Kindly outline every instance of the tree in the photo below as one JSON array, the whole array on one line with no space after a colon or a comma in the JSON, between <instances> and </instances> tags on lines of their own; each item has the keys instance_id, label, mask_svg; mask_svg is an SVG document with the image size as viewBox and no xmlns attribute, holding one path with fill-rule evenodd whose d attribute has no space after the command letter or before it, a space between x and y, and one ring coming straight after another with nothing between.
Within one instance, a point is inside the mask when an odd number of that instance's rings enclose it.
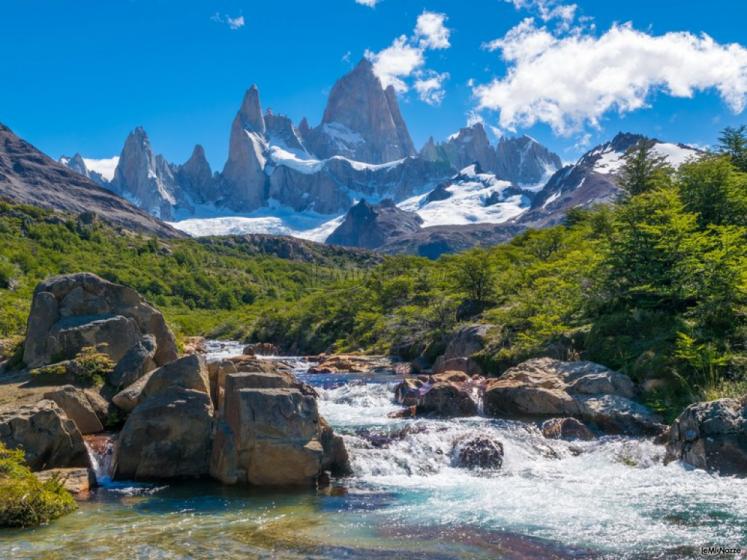
<instances>
[{"instance_id":1,"label":"tree","mask_svg":"<svg viewBox=\"0 0 747 560\"><path fill-rule=\"evenodd\" d=\"M688 211L697 214L699 226L704 229L711 225L747 225L747 174L739 172L728 158L723 156L703 157L697 161L684 164L679 169L676 183L682 200Z\"/></svg>"},{"instance_id":2,"label":"tree","mask_svg":"<svg viewBox=\"0 0 747 560\"><path fill-rule=\"evenodd\" d=\"M670 182L672 171L671 167L666 163L666 157L657 154L654 150L654 141L643 139L628 150L624 157L624 164L621 170L619 186L631 196L636 196L655 189L667 186Z\"/></svg>"},{"instance_id":3,"label":"tree","mask_svg":"<svg viewBox=\"0 0 747 560\"><path fill-rule=\"evenodd\" d=\"M676 305L687 297L690 290L683 266L690 256L692 248L692 237L698 234L695 215L686 211L675 189L662 189L636 196L619 209L615 217L608 258L609 279L607 288L612 295L634 306L641 305L653 307Z\"/></svg>"},{"instance_id":4,"label":"tree","mask_svg":"<svg viewBox=\"0 0 747 560\"><path fill-rule=\"evenodd\" d=\"M477 303L483 305L489 301L494 292L495 273L490 264L488 257L484 251L473 251L460 256L455 262L455 267L453 271L453 275L459 290L465 293L467 299Z\"/></svg>"},{"instance_id":5,"label":"tree","mask_svg":"<svg viewBox=\"0 0 747 560\"><path fill-rule=\"evenodd\" d=\"M728 127L723 130L719 138L718 148L720 153L729 156L733 164L742 171L747 171L747 126L744 125L736 128Z\"/></svg>"}]
</instances>

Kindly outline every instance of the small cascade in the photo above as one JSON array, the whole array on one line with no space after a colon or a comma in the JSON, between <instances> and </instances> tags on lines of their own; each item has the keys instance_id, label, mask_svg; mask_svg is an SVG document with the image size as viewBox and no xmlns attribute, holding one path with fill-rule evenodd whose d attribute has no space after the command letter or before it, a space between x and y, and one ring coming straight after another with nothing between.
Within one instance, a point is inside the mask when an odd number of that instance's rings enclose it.
<instances>
[{"instance_id":1,"label":"small cascade","mask_svg":"<svg viewBox=\"0 0 747 560\"><path fill-rule=\"evenodd\" d=\"M111 482L112 468L115 434L106 433L83 436L90 460L98 485L102 486L106 486Z\"/></svg>"}]
</instances>

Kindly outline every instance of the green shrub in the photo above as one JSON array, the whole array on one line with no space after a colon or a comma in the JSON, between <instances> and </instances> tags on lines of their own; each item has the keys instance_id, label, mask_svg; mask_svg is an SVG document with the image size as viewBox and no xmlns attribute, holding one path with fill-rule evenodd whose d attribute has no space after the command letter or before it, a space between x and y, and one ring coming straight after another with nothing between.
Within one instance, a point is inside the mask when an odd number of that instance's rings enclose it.
<instances>
[{"instance_id":1,"label":"green shrub","mask_svg":"<svg viewBox=\"0 0 747 560\"><path fill-rule=\"evenodd\" d=\"M8 449L0 442L0 527L31 527L43 524L75 510L77 506L69 492L63 488L58 479L53 479L43 482L39 481L26 465L21 451Z\"/></svg>"}]
</instances>

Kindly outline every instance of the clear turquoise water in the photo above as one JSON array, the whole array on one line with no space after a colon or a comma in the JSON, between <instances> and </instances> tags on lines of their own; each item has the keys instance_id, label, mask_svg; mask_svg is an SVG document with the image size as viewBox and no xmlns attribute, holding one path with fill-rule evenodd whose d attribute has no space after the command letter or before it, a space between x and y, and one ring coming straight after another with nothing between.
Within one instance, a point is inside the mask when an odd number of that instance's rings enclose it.
<instances>
[{"instance_id":1,"label":"clear turquoise water","mask_svg":"<svg viewBox=\"0 0 747 560\"><path fill-rule=\"evenodd\" d=\"M452 420L392 420L386 414L398 408L391 402L393 377L310 376L306 379L319 388L321 412L345 438L356 473L352 478L335 481L329 489L278 493L239 488L225 488L209 482L187 482L160 488L132 486L99 489L91 501L82 503L79 511L41 529L0 532L0 558L187 559L218 558L618 558L692 557L702 545L747 546L747 481L713 476L674 464L665 467L660 461L663 449L645 441L616 438L574 445L543 439L534 425L475 418ZM505 449L504 465L498 472L470 472L453 465L454 448L466 437L478 434L501 440Z\"/></svg>"}]
</instances>

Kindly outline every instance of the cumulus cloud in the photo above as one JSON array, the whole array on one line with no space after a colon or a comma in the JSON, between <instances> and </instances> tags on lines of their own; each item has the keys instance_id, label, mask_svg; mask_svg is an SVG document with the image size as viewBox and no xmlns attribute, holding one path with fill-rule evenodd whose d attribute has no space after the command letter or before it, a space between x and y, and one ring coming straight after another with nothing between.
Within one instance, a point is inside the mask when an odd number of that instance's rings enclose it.
<instances>
[{"instance_id":1,"label":"cumulus cloud","mask_svg":"<svg viewBox=\"0 0 747 560\"><path fill-rule=\"evenodd\" d=\"M707 35L696 35L686 32L672 32L657 36L636 30L629 24L615 25L599 36L591 30L578 30L560 36L536 25L533 19L526 19L501 38L488 44L488 49L500 51L508 69L506 76L472 88L480 108L500 111L500 127L513 130L520 126L529 127L539 122L548 124L559 134L567 135L581 130L587 125L598 128L601 117L612 110L624 114L647 106L651 93L660 92L673 97L688 98L701 91L715 89L734 113L744 111L747 94L747 49L738 44L719 44Z\"/></svg>"},{"instance_id":2,"label":"cumulus cloud","mask_svg":"<svg viewBox=\"0 0 747 560\"><path fill-rule=\"evenodd\" d=\"M427 104L435 106L440 105L445 96L445 91L443 85L445 81L449 78L449 73L439 73L432 71L420 72L414 83L414 87L420 99Z\"/></svg>"},{"instance_id":3,"label":"cumulus cloud","mask_svg":"<svg viewBox=\"0 0 747 560\"><path fill-rule=\"evenodd\" d=\"M410 43L407 36L403 35L394 40L393 44L377 53L366 51L365 56L372 62L374 72L380 79L384 87L391 85L399 92L406 92L409 88L403 79L412 75L414 71L423 66L425 61L423 49Z\"/></svg>"},{"instance_id":4,"label":"cumulus cloud","mask_svg":"<svg viewBox=\"0 0 747 560\"><path fill-rule=\"evenodd\" d=\"M224 15L217 12L211 17L212 21L223 24L227 25L231 30L237 30L245 26L245 20L243 14L236 17L232 17L226 14Z\"/></svg>"},{"instance_id":5,"label":"cumulus cloud","mask_svg":"<svg viewBox=\"0 0 747 560\"><path fill-rule=\"evenodd\" d=\"M356 3L365 6L372 8L375 7L379 0L355 0Z\"/></svg>"},{"instance_id":6,"label":"cumulus cloud","mask_svg":"<svg viewBox=\"0 0 747 560\"><path fill-rule=\"evenodd\" d=\"M416 25L415 33L419 40L420 46L427 49L445 49L450 47L449 37L451 31L444 25L447 17L444 13L424 12L418 17Z\"/></svg>"},{"instance_id":7,"label":"cumulus cloud","mask_svg":"<svg viewBox=\"0 0 747 560\"><path fill-rule=\"evenodd\" d=\"M445 49L450 46L449 39L450 31L445 25L447 15L424 11L418 18L412 36L402 35L394 39L391 45L378 52L367 50L364 55L372 62L374 72L381 81L384 87L393 86L398 93L405 93L411 88L410 81L415 80L412 84L421 99L427 103L437 105L444 99L443 83L449 77L448 73L440 74L425 68L427 50Z\"/></svg>"}]
</instances>

